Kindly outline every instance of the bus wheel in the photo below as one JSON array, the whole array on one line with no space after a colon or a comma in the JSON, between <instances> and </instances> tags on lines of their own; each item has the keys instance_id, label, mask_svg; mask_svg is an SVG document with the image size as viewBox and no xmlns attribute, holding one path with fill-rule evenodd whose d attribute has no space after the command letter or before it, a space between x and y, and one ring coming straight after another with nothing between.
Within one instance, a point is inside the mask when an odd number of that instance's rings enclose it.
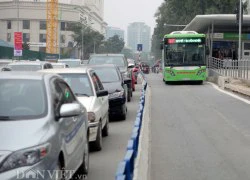
<instances>
[{"instance_id":1,"label":"bus wheel","mask_svg":"<svg viewBox=\"0 0 250 180\"><path fill-rule=\"evenodd\" d=\"M198 81L197 83L198 85L202 85L203 83L202 79L201 81Z\"/></svg>"}]
</instances>

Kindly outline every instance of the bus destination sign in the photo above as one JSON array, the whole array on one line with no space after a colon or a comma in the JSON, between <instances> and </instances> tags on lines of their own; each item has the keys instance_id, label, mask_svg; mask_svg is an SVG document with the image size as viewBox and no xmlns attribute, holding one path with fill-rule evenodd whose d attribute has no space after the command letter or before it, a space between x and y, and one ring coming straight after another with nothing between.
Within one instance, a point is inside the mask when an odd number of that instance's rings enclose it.
<instances>
[{"instance_id":1,"label":"bus destination sign","mask_svg":"<svg viewBox=\"0 0 250 180\"><path fill-rule=\"evenodd\" d=\"M168 39L167 43L170 44L187 43L202 43L202 38L180 38L176 39L174 38L170 38L172 39Z\"/></svg>"}]
</instances>

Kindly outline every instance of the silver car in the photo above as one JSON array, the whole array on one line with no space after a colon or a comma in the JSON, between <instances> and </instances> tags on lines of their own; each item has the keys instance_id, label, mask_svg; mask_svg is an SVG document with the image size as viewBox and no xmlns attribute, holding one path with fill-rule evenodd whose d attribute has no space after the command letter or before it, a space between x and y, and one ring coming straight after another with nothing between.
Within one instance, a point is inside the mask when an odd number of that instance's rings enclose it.
<instances>
[{"instance_id":1,"label":"silver car","mask_svg":"<svg viewBox=\"0 0 250 180\"><path fill-rule=\"evenodd\" d=\"M35 72L0 72L0 158L0 180L33 179L70 179L77 169L80 175L84 176L88 173L89 155L88 130L88 119L87 112L84 106L79 103L69 86L63 79L55 74L47 74Z\"/></svg>"},{"instance_id":2,"label":"silver car","mask_svg":"<svg viewBox=\"0 0 250 180\"><path fill-rule=\"evenodd\" d=\"M50 64L52 63L47 62L37 61L21 61L19 62L19 61L17 62L9 63L6 67L10 68L12 72L13 71L36 71L44 69L51 69L54 67Z\"/></svg>"},{"instance_id":3,"label":"silver car","mask_svg":"<svg viewBox=\"0 0 250 180\"><path fill-rule=\"evenodd\" d=\"M89 135L90 149L98 151L102 149L102 136L108 136L109 132L109 110L108 91L104 90L102 83L94 70L87 67L76 68L72 68L50 69L43 70L40 72L52 73L56 73L63 77L63 78L70 86L80 102L86 107L88 113L89 127Z\"/></svg>"}]
</instances>

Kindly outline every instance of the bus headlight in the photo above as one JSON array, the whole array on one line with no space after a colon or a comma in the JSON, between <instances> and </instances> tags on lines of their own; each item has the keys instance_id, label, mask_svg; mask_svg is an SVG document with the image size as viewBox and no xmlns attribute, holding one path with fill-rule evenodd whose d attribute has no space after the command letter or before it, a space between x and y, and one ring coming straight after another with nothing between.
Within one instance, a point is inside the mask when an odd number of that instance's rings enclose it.
<instances>
[{"instance_id":1,"label":"bus headlight","mask_svg":"<svg viewBox=\"0 0 250 180\"><path fill-rule=\"evenodd\" d=\"M171 70L165 70L165 73L169 73L171 76L175 76L175 73Z\"/></svg>"},{"instance_id":2,"label":"bus headlight","mask_svg":"<svg viewBox=\"0 0 250 180\"><path fill-rule=\"evenodd\" d=\"M198 76L207 71L205 70L207 69L202 69L198 71L196 75L198 75Z\"/></svg>"}]
</instances>

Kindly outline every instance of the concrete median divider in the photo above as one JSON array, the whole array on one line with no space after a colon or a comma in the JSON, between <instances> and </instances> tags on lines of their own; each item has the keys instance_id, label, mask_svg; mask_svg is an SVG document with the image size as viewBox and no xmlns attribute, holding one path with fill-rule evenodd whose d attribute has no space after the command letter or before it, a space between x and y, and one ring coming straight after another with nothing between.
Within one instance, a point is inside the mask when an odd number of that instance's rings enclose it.
<instances>
[{"instance_id":1,"label":"concrete median divider","mask_svg":"<svg viewBox=\"0 0 250 180\"><path fill-rule=\"evenodd\" d=\"M148 101L149 103L149 97L148 99L149 94L147 89L148 85L143 74L141 75L142 81L142 85L140 101L134 125L130 139L128 141L126 152L124 159L119 163L115 176L115 180L123 180L121 179L129 180L138 179L147 180L147 178L143 178L146 176L140 176L143 174L147 174L148 170L149 148L149 142L144 142L149 140L148 136L149 136L148 124L149 120L148 116L149 110L145 110L145 107L149 109ZM142 137L146 135L147 136L145 140ZM143 125L145 124L145 118L146 120L147 125ZM141 162L146 159L147 159L146 162ZM143 152L142 150L143 147Z\"/></svg>"}]
</instances>

